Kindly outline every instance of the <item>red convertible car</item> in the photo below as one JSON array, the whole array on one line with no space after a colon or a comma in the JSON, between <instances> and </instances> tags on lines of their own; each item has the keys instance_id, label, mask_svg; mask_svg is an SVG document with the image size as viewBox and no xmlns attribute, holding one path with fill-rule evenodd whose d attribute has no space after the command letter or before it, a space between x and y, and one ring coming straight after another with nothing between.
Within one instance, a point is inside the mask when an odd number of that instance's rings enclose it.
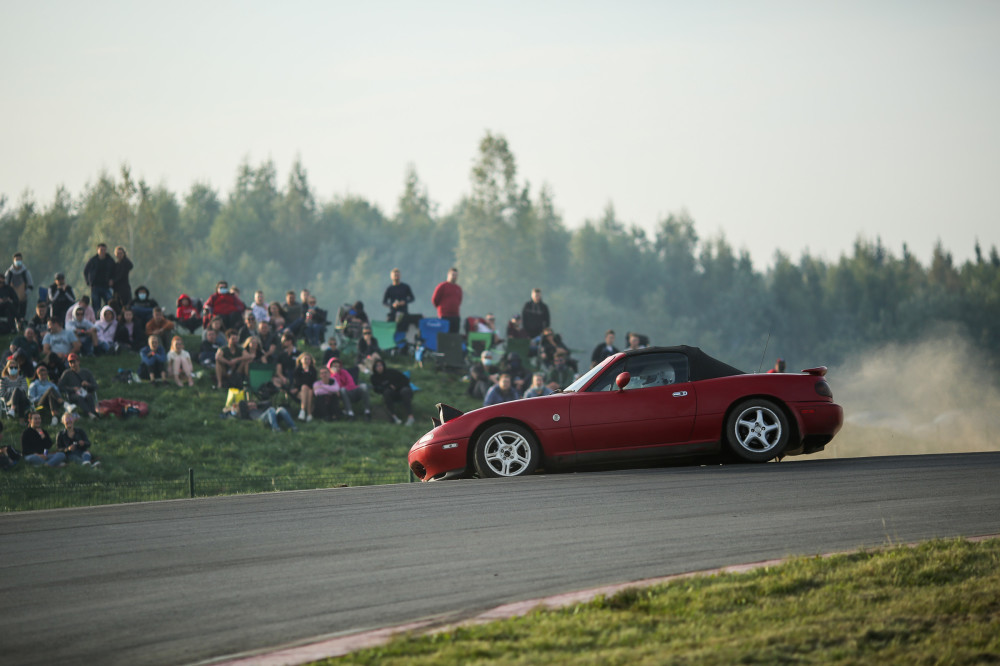
<instances>
[{"instance_id":1,"label":"red convertible car","mask_svg":"<svg viewBox=\"0 0 1000 666\"><path fill-rule=\"evenodd\" d=\"M541 468L548 470L587 465L652 460L669 456L687 456L726 453L744 462L759 462L821 451L841 428L844 412L834 401L822 366L797 373L748 374L715 359L695 347L677 346L633 350L611 356L559 392L546 396L507 402L465 412L441 404L434 428L412 445L408 458L411 471L423 481L470 476L509 477L528 475Z\"/></svg>"}]
</instances>

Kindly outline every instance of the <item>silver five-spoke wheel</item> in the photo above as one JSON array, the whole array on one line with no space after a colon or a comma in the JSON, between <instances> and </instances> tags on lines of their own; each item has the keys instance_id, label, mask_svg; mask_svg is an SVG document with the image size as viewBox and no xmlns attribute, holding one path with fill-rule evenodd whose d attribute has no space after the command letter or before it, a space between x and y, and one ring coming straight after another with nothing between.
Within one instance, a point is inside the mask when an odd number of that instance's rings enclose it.
<instances>
[{"instance_id":1,"label":"silver five-spoke wheel","mask_svg":"<svg viewBox=\"0 0 1000 666\"><path fill-rule=\"evenodd\" d=\"M738 406L731 414L727 424L727 440L731 449L738 457L749 462L764 462L782 454L789 441L789 425L783 410L771 401L761 398L748 400Z\"/></svg>"},{"instance_id":2,"label":"silver five-spoke wheel","mask_svg":"<svg viewBox=\"0 0 1000 666\"><path fill-rule=\"evenodd\" d=\"M482 477L511 477L530 474L537 468L539 461L538 448L530 432L517 424L499 424L487 429L478 439L475 454L475 467Z\"/></svg>"}]
</instances>

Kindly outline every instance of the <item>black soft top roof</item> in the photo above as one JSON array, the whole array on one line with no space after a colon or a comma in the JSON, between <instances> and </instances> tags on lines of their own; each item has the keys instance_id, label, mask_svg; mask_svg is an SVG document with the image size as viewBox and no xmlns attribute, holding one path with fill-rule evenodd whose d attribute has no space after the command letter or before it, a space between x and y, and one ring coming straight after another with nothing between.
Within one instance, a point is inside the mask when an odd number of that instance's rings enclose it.
<instances>
[{"instance_id":1,"label":"black soft top roof","mask_svg":"<svg viewBox=\"0 0 1000 666\"><path fill-rule=\"evenodd\" d=\"M650 353L659 353L670 352L683 354L689 358L689 381L695 381L746 374L740 370L708 355L699 348L683 345L666 347L649 347L638 350L626 351L626 356L635 356Z\"/></svg>"}]
</instances>

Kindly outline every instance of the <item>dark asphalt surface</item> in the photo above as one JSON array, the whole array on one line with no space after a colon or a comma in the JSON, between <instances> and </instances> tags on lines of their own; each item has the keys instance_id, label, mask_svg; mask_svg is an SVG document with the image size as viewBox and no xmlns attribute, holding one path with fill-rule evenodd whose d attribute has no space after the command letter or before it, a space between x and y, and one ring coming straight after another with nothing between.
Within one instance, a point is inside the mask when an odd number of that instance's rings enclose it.
<instances>
[{"instance_id":1,"label":"dark asphalt surface","mask_svg":"<svg viewBox=\"0 0 1000 666\"><path fill-rule=\"evenodd\" d=\"M795 461L777 464L668 468L358 488L349 488L0 515L0 606L4 622L0 650L3 664L183 664L434 616L453 621L505 603L596 586L792 555L804 555L944 537L1000 533L1000 453Z\"/></svg>"}]
</instances>

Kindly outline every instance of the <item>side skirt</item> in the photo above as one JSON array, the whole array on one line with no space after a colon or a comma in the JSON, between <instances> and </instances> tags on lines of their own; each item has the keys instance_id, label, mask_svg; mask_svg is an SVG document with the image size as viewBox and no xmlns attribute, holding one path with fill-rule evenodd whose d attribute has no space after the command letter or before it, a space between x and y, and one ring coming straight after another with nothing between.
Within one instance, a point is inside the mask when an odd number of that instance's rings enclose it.
<instances>
[{"instance_id":1,"label":"side skirt","mask_svg":"<svg viewBox=\"0 0 1000 666\"><path fill-rule=\"evenodd\" d=\"M605 464L628 462L653 461L668 458L696 456L718 454L721 450L721 444L717 441L707 442L656 446L637 449L617 450L581 453L549 457L545 459L545 468L552 467L558 469L582 466L593 466Z\"/></svg>"}]
</instances>

